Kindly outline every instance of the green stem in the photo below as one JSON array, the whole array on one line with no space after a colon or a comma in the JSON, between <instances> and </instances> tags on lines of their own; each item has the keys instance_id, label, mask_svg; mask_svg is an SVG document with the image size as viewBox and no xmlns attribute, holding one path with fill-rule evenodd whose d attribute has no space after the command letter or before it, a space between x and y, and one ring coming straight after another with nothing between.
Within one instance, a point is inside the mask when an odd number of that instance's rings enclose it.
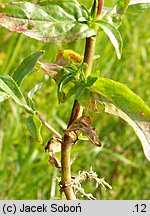
<instances>
[{"instance_id":1,"label":"green stem","mask_svg":"<svg viewBox=\"0 0 150 216\"><path fill-rule=\"evenodd\" d=\"M62 187L67 199L70 200L76 200L76 197L72 188L71 172L70 157L71 152L72 140L71 136L65 134L64 137L63 143L61 147L61 168L62 174L61 183ZM75 100L73 108L72 107L72 112L68 126L69 127L72 123L75 120L79 118L82 114L83 109L80 105L77 100Z\"/></svg>"},{"instance_id":2,"label":"green stem","mask_svg":"<svg viewBox=\"0 0 150 216\"><path fill-rule=\"evenodd\" d=\"M71 136L65 134L64 137L63 143L61 147L61 170L62 174L61 183L62 187L67 199L70 200L76 200L76 197L73 190L72 186L71 173L70 156L71 152L72 140ZM85 51L84 62L87 63L86 76L90 75L92 67L94 51L95 47L95 41L96 39L92 37L93 38L87 38L86 41ZM72 122L81 117L83 112L83 108L76 99L74 102L74 103L68 127L72 124Z\"/></svg>"},{"instance_id":3,"label":"green stem","mask_svg":"<svg viewBox=\"0 0 150 216\"><path fill-rule=\"evenodd\" d=\"M86 39L85 52L84 57L84 61L88 66L85 72L86 77L88 77L91 73L93 64L93 60L95 48L96 40L96 36L87 38ZM97 20L100 17L104 3L104 0L98 0L97 15Z\"/></svg>"},{"instance_id":4,"label":"green stem","mask_svg":"<svg viewBox=\"0 0 150 216\"><path fill-rule=\"evenodd\" d=\"M65 134L64 137L63 143L61 147L61 170L62 174L61 183L62 187L67 199L70 200L76 200L76 196L75 195L72 187L71 172L70 157L72 144L72 140L71 136ZM87 63L86 76L90 75L92 67L94 51L95 47L95 41L96 39L92 37L93 38L87 38L86 41L85 51L84 62ZM74 102L74 103L68 127L72 124L72 122L81 117L83 112L83 108L76 99Z\"/></svg>"},{"instance_id":5,"label":"green stem","mask_svg":"<svg viewBox=\"0 0 150 216\"><path fill-rule=\"evenodd\" d=\"M64 141L62 145L61 152L61 163L62 169L61 167L62 174L61 183L62 187L67 199L70 200L76 200L76 197L73 191L72 186L71 174L70 161L71 145L71 141L69 136L67 135L64 136Z\"/></svg>"},{"instance_id":6,"label":"green stem","mask_svg":"<svg viewBox=\"0 0 150 216\"><path fill-rule=\"evenodd\" d=\"M76 200L76 196L75 195L72 187L71 172L70 157L72 144L72 140L71 135L67 134L64 135L63 143L61 147L61 173L62 171L61 184L62 188L68 200ZM85 52L84 55L84 61L87 65L87 67L85 73L86 77L87 77L91 74L93 62L94 52L95 51L96 37L89 37L91 38L86 38ZM81 117L83 112L83 108L76 99L74 102L74 103L68 127L72 124L72 122ZM104 1L99 0L98 5L98 9L97 16L99 16L102 10L103 3Z\"/></svg>"}]
</instances>

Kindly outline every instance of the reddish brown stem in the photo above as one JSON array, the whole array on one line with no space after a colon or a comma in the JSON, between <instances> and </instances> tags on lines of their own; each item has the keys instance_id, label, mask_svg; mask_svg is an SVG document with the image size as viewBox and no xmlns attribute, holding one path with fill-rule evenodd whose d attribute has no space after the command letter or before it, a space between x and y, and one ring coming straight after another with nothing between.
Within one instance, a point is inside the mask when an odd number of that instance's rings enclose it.
<instances>
[{"instance_id":1,"label":"reddish brown stem","mask_svg":"<svg viewBox=\"0 0 150 216\"><path fill-rule=\"evenodd\" d=\"M101 14L104 3L104 0L98 0L98 7L97 12L97 16L98 18Z\"/></svg>"}]
</instances>

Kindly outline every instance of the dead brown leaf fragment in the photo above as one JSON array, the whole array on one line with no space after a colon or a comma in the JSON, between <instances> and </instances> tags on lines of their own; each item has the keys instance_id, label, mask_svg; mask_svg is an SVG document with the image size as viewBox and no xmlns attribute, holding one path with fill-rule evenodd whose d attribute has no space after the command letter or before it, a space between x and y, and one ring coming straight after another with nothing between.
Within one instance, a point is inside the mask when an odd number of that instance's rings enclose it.
<instances>
[{"instance_id":1,"label":"dead brown leaf fragment","mask_svg":"<svg viewBox=\"0 0 150 216\"><path fill-rule=\"evenodd\" d=\"M45 152L47 149L49 153L55 153L53 154L60 152L61 150L61 141L62 143L61 139L53 137L48 141L48 142L45 148Z\"/></svg>"},{"instance_id":2,"label":"dead brown leaf fragment","mask_svg":"<svg viewBox=\"0 0 150 216\"><path fill-rule=\"evenodd\" d=\"M61 139L59 139L54 137L50 139L45 148L45 151L48 151L50 158L49 157L49 162L57 168L61 168L61 164L59 160L58 159L55 154L61 151L61 141L62 143Z\"/></svg>"},{"instance_id":3,"label":"dead brown leaf fragment","mask_svg":"<svg viewBox=\"0 0 150 216\"><path fill-rule=\"evenodd\" d=\"M61 66L57 64L53 64L45 62L41 62L39 60L38 63L41 69L42 68L44 70L46 74L47 74L53 78L55 78L60 70L62 69L62 66Z\"/></svg>"},{"instance_id":4,"label":"dead brown leaf fragment","mask_svg":"<svg viewBox=\"0 0 150 216\"><path fill-rule=\"evenodd\" d=\"M61 168L61 164L57 157L56 158L54 154L52 154L49 159L49 162L57 168Z\"/></svg>"},{"instance_id":5,"label":"dead brown leaf fragment","mask_svg":"<svg viewBox=\"0 0 150 216\"><path fill-rule=\"evenodd\" d=\"M85 133L85 134L91 142L95 144L95 145L100 147L101 145L100 141L99 140L98 136L96 132L96 129L91 127L91 118L88 116L81 116L80 118L76 120L67 128L66 132L76 131L80 131L84 133Z\"/></svg>"}]
</instances>

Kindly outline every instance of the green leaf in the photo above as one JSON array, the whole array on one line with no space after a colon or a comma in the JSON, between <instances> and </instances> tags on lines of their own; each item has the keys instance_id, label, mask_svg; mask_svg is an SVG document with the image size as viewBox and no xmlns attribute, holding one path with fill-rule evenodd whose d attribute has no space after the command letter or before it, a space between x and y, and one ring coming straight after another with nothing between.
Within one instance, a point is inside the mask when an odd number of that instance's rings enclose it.
<instances>
[{"instance_id":1,"label":"green leaf","mask_svg":"<svg viewBox=\"0 0 150 216\"><path fill-rule=\"evenodd\" d=\"M29 106L30 107L34 110L35 110L35 108L34 101L32 100L34 95L36 92L37 91L42 87L43 83L44 82L41 82L37 84L34 86L34 89L33 87L29 93L28 92L27 103Z\"/></svg>"},{"instance_id":2,"label":"green leaf","mask_svg":"<svg viewBox=\"0 0 150 216\"><path fill-rule=\"evenodd\" d=\"M117 28L121 25L122 21L122 19L125 13L130 14L137 14L142 11L150 9L150 1L148 0L118 0L114 7L112 8L103 8L103 12L102 17L111 24L115 26Z\"/></svg>"},{"instance_id":3,"label":"green leaf","mask_svg":"<svg viewBox=\"0 0 150 216\"><path fill-rule=\"evenodd\" d=\"M113 8L105 8L104 6L102 15L103 19L104 19L109 22L109 23L117 28L121 25L123 16L124 16L129 5L130 0L118 0L114 6Z\"/></svg>"},{"instance_id":4,"label":"green leaf","mask_svg":"<svg viewBox=\"0 0 150 216\"><path fill-rule=\"evenodd\" d=\"M75 76L74 73L71 72L71 73L64 74L60 80L59 84L58 85L58 89L57 93L59 102L62 102L63 104L65 97L65 95L63 89L65 85L69 82L74 79Z\"/></svg>"},{"instance_id":5,"label":"green leaf","mask_svg":"<svg viewBox=\"0 0 150 216\"><path fill-rule=\"evenodd\" d=\"M79 99L84 92L84 91L86 87L85 85L81 84L76 90L75 98L78 99Z\"/></svg>"},{"instance_id":6,"label":"green leaf","mask_svg":"<svg viewBox=\"0 0 150 216\"><path fill-rule=\"evenodd\" d=\"M33 4L29 2L24 1L16 2L9 3L5 8L0 10L1 11L0 16L0 24L6 28L12 31L22 33L32 38L46 42L69 42L81 38L89 37L96 34L94 30L85 23L86 19L85 14L82 8L76 0L67 1L63 0L61 1L48 1L45 3Z\"/></svg>"},{"instance_id":7,"label":"green leaf","mask_svg":"<svg viewBox=\"0 0 150 216\"><path fill-rule=\"evenodd\" d=\"M148 4L146 5L150 4L150 0L130 0L129 5L142 4Z\"/></svg>"},{"instance_id":8,"label":"green leaf","mask_svg":"<svg viewBox=\"0 0 150 216\"><path fill-rule=\"evenodd\" d=\"M91 17L95 19L97 15L98 1L99 0L94 0L91 10Z\"/></svg>"},{"instance_id":9,"label":"green leaf","mask_svg":"<svg viewBox=\"0 0 150 216\"><path fill-rule=\"evenodd\" d=\"M14 80L10 76L6 74L2 74L1 76L0 74L0 88L6 93L7 93L8 96L12 97L13 100L20 105L26 107L26 105L27 105L25 100L20 90L20 89Z\"/></svg>"},{"instance_id":10,"label":"green leaf","mask_svg":"<svg viewBox=\"0 0 150 216\"><path fill-rule=\"evenodd\" d=\"M43 82L41 82L37 84L33 87L35 88L32 88L30 92L29 91L28 96L31 100L32 99L34 95L38 90L42 88Z\"/></svg>"},{"instance_id":11,"label":"green leaf","mask_svg":"<svg viewBox=\"0 0 150 216\"><path fill-rule=\"evenodd\" d=\"M126 86L118 82L113 81L109 79L103 78L98 78L95 82L89 89L93 92L97 93L101 96L99 97L100 101L102 101L105 106L105 111L111 114L118 116L126 121L135 131L141 141L144 151L145 155L149 161L150 159L150 109L140 97L135 94Z\"/></svg>"},{"instance_id":12,"label":"green leaf","mask_svg":"<svg viewBox=\"0 0 150 216\"><path fill-rule=\"evenodd\" d=\"M36 63L38 59L44 52L45 51L40 51L36 52L31 55L25 59L24 59L20 65L16 70L13 75L13 79L15 80L18 85L20 85L24 78L33 70Z\"/></svg>"},{"instance_id":13,"label":"green leaf","mask_svg":"<svg viewBox=\"0 0 150 216\"><path fill-rule=\"evenodd\" d=\"M110 155L108 156L116 159L124 163L134 167L138 168L141 166L139 164L134 162L131 160L130 160L126 157L121 154L123 153L118 153L103 147L101 150L101 151L106 153Z\"/></svg>"},{"instance_id":14,"label":"green leaf","mask_svg":"<svg viewBox=\"0 0 150 216\"><path fill-rule=\"evenodd\" d=\"M146 10L150 10L150 1L148 0L130 0L128 11L129 14L138 14L138 13Z\"/></svg>"},{"instance_id":15,"label":"green leaf","mask_svg":"<svg viewBox=\"0 0 150 216\"><path fill-rule=\"evenodd\" d=\"M0 102L2 102L7 99L9 98L8 94L1 90L0 91Z\"/></svg>"},{"instance_id":16,"label":"green leaf","mask_svg":"<svg viewBox=\"0 0 150 216\"><path fill-rule=\"evenodd\" d=\"M116 53L119 60L121 57L122 48L123 44L121 36L118 30L114 26L103 20L99 20L98 22L97 20L97 23L100 27L105 33L109 38L116 51Z\"/></svg>"},{"instance_id":17,"label":"green leaf","mask_svg":"<svg viewBox=\"0 0 150 216\"><path fill-rule=\"evenodd\" d=\"M130 1L131 0L118 0L115 6L116 14L120 15L120 18L122 18L122 17L125 13L129 5Z\"/></svg>"},{"instance_id":18,"label":"green leaf","mask_svg":"<svg viewBox=\"0 0 150 216\"><path fill-rule=\"evenodd\" d=\"M42 142L41 131L42 124L36 115L35 114L27 118L26 125L27 123L27 127L32 136L41 144L42 144L43 140Z\"/></svg>"}]
</instances>

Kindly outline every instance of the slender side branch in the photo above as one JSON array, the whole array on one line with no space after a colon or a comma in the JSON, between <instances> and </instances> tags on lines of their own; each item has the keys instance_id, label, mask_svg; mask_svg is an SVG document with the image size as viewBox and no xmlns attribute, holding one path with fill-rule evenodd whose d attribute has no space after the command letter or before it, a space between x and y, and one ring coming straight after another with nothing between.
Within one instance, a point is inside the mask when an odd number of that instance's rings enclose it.
<instances>
[{"instance_id":1,"label":"slender side branch","mask_svg":"<svg viewBox=\"0 0 150 216\"><path fill-rule=\"evenodd\" d=\"M39 119L46 128L47 126L47 129L51 131L55 136L61 139L62 139L62 136L51 126L39 115L38 117Z\"/></svg>"}]
</instances>

